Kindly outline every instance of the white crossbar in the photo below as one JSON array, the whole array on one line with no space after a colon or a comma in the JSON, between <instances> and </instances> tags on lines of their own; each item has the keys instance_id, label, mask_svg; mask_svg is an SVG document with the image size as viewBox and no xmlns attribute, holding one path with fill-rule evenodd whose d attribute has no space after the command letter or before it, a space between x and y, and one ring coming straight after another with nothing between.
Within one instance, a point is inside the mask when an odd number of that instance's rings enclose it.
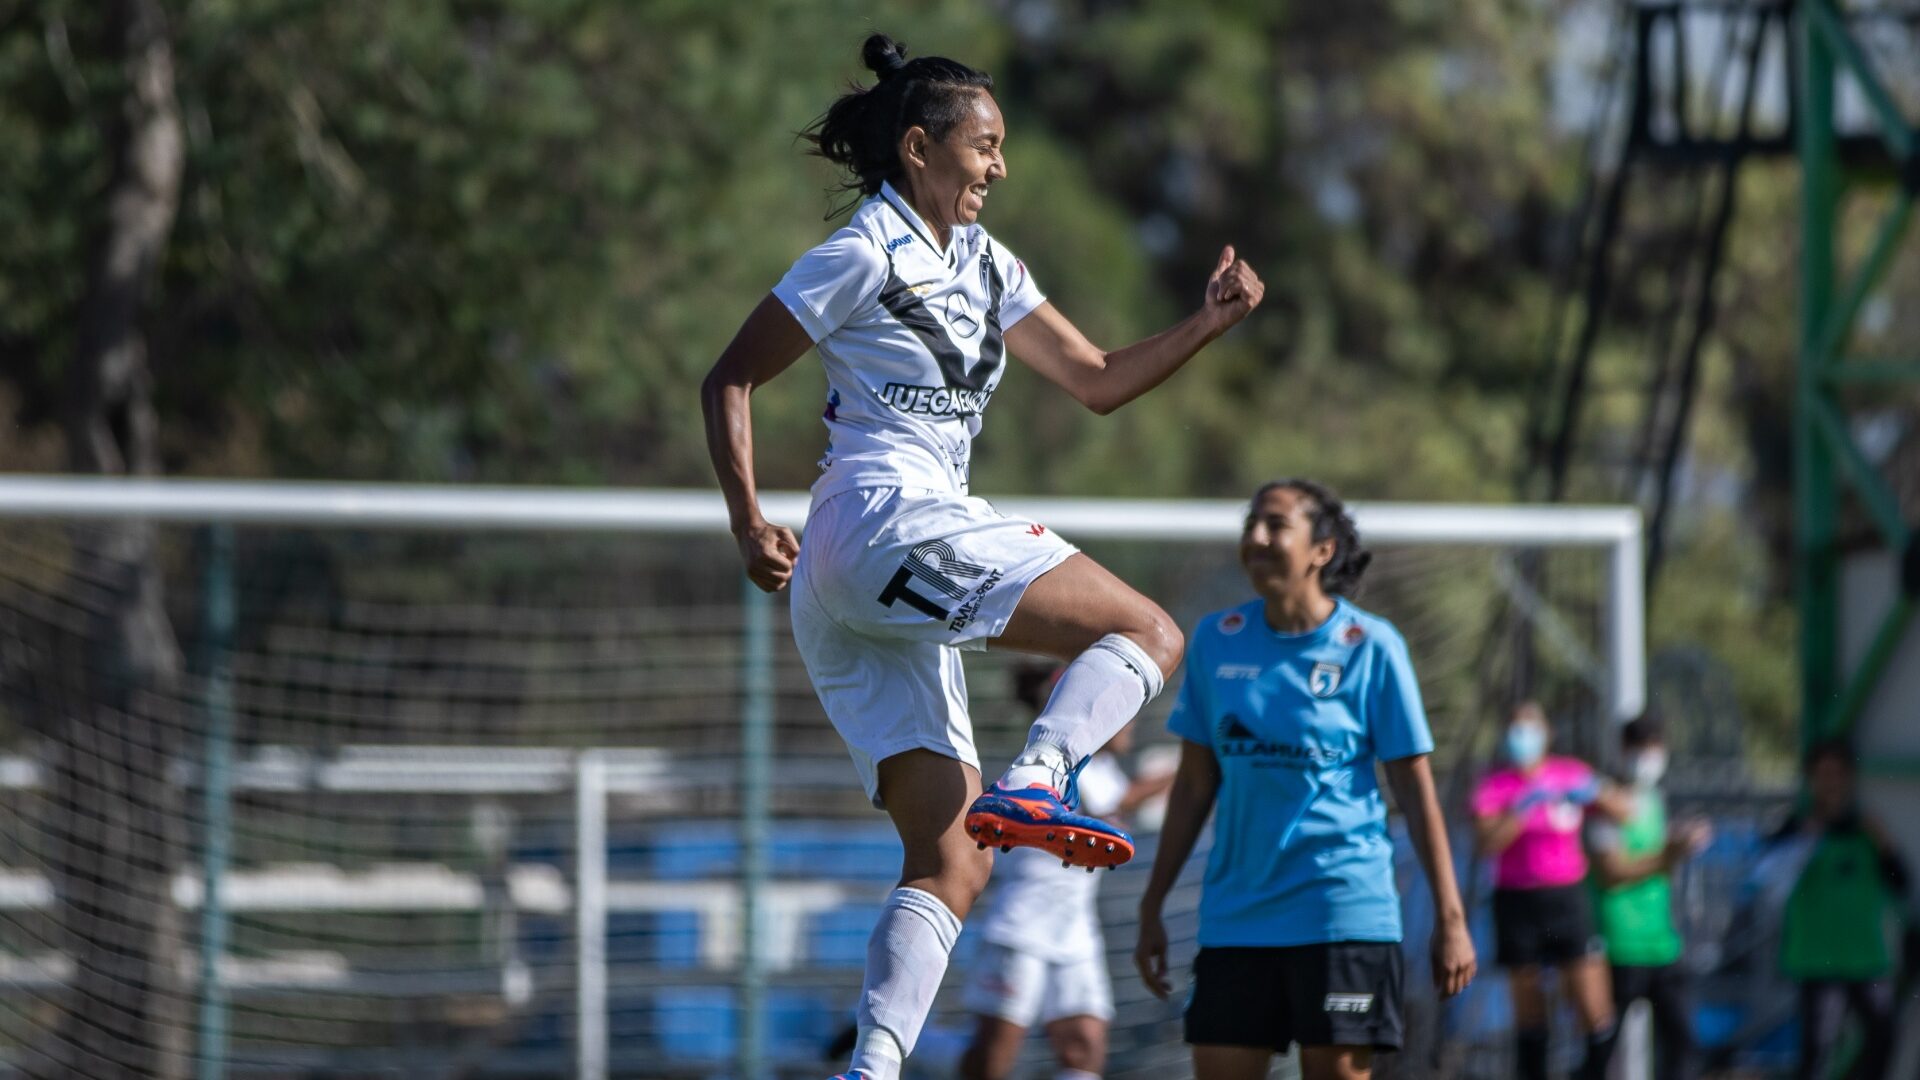
<instances>
[{"instance_id":1,"label":"white crossbar","mask_svg":"<svg viewBox=\"0 0 1920 1080\"><path fill-rule=\"evenodd\" d=\"M711 491L76 477L19 474L0 477L0 518L43 518L381 528L722 533L728 525L724 503ZM1374 544L1472 544L1609 549L1606 655L1612 677L1607 711L1621 720L1637 714L1644 704L1644 591L1640 513L1633 507L1382 503L1355 503L1350 504L1363 537ZM1237 536L1246 505L1238 500L1146 500L1015 497L995 501L1009 515L1039 521L1074 539L1225 541ZM799 527L805 519L809 496L801 492L762 492L760 505L769 518Z\"/></svg>"}]
</instances>

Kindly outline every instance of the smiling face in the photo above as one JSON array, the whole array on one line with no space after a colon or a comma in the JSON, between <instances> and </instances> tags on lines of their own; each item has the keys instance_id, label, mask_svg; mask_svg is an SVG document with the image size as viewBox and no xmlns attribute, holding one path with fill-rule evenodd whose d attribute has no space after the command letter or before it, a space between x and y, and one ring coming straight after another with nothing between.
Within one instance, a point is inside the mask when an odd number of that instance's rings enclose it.
<instances>
[{"instance_id":1,"label":"smiling face","mask_svg":"<svg viewBox=\"0 0 1920 1080\"><path fill-rule=\"evenodd\" d=\"M901 153L911 202L929 225L942 230L973 225L983 208L990 185L1008 176L1004 156L1005 127L1001 112L990 93L973 92L962 119L951 128L943 139L933 139L923 127L913 126L902 136Z\"/></svg>"},{"instance_id":2,"label":"smiling face","mask_svg":"<svg viewBox=\"0 0 1920 1080\"><path fill-rule=\"evenodd\" d=\"M1242 566L1256 592L1269 601L1316 601L1324 597L1320 572L1334 556L1337 544L1331 537L1317 541L1313 540L1313 499L1292 488L1282 487L1264 491L1249 513L1240 542L1239 553Z\"/></svg>"}]
</instances>

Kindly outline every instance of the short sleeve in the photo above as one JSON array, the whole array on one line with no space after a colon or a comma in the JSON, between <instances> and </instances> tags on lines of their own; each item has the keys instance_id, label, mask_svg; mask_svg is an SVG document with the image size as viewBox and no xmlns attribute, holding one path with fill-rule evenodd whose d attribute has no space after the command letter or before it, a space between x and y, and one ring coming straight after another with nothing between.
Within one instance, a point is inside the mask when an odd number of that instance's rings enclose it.
<instances>
[{"instance_id":1,"label":"short sleeve","mask_svg":"<svg viewBox=\"0 0 1920 1080\"><path fill-rule=\"evenodd\" d=\"M1044 303L1046 299L1037 287L1024 263L997 241L990 241L994 248L994 261L1004 282L1004 291L1000 302L999 319L1003 331L1011 327Z\"/></svg>"},{"instance_id":2,"label":"short sleeve","mask_svg":"<svg viewBox=\"0 0 1920 1080\"><path fill-rule=\"evenodd\" d=\"M1397 632L1380 635L1374 670L1374 682L1370 712L1370 732L1376 755L1381 760L1389 761L1433 752L1434 744L1417 679L1403 638Z\"/></svg>"},{"instance_id":3,"label":"short sleeve","mask_svg":"<svg viewBox=\"0 0 1920 1080\"><path fill-rule=\"evenodd\" d=\"M876 298L886 278L887 261L869 238L852 228L843 228L797 260L773 290L816 344L846 324L861 305Z\"/></svg>"},{"instance_id":4,"label":"short sleeve","mask_svg":"<svg viewBox=\"0 0 1920 1080\"><path fill-rule=\"evenodd\" d=\"M1183 677L1181 686L1168 719L1168 731L1188 741L1211 747L1212 739L1200 678L1196 673L1204 668L1196 660L1196 650L1190 647L1183 663Z\"/></svg>"}]
</instances>

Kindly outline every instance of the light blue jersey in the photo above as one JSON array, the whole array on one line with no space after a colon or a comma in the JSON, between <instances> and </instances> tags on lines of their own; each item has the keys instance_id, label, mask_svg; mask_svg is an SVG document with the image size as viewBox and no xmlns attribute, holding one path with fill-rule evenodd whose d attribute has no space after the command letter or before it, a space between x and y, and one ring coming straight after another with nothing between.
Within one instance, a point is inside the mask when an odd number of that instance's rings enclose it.
<instances>
[{"instance_id":1,"label":"light blue jersey","mask_svg":"<svg viewBox=\"0 0 1920 1080\"><path fill-rule=\"evenodd\" d=\"M1303 634L1278 634L1264 622L1264 601L1257 599L1202 619L1187 648L1184 683L1168 723L1172 733L1211 749L1221 766L1213 845L1201 901L1199 939L1202 946L1289 946L1344 941L1397 942L1403 935L1383 798L1374 762L1430 753L1434 745L1405 641L1389 622L1340 600L1324 625Z\"/></svg>"}]
</instances>

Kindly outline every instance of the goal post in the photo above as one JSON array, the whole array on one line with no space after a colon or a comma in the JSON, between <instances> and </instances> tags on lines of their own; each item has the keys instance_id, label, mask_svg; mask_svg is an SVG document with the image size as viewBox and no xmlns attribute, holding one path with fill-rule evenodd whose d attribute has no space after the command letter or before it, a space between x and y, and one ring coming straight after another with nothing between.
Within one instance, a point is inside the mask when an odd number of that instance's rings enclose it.
<instances>
[{"instance_id":1,"label":"goal post","mask_svg":"<svg viewBox=\"0 0 1920 1080\"><path fill-rule=\"evenodd\" d=\"M215 522L355 528L595 531L713 534L727 531L726 506L711 492L667 490L19 476L0 478L0 518L134 519L185 524ZM1606 713L1617 721L1629 720L1644 707L1646 646L1642 519L1632 506L1393 503L1349 503L1361 533L1369 542L1408 544L1485 544L1518 547L1587 547L1606 552L1604 643L1609 680ZM1097 539L1188 541L1230 540L1238 535L1246 505L1238 500L1123 499L1068 497L1018 497L994 500L1004 512L1041 521L1069 536ZM800 530L810 500L805 492L761 492L760 503L765 516Z\"/></svg>"},{"instance_id":2,"label":"goal post","mask_svg":"<svg viewBox=\"0 0 1920 1080\"><path fill-rule=\"evenodd\" d=\"M571 603L599 630L575 634L511 601L501 613L472 598L434 596L447 620L419 619L404 604L369 606L352 626L295 626L255 651L297 654L283 666L318 719L273 728L311 735L311 745L295 745L280 733L243 751L232 745L246 712L215 672L201 675L183 695L201 717L181 760L152 766L202 795L197 874L183 866L173 894L182 907L199 906L200 940L216 947L199 961L201 1064L226 1054L226 903L272 911L273 897L311 887L355 911L390 903L511 920L515 911L570 916L573 1069L590 1080L618 1071L608 1000L635 989L610 976L609 917L697 906L701 963L728 965L739 1002L733 1062L740 1076L763 1077L773 1067L766 1011L803 924L829 918L852 893L778 879L770 836L777 785L852 790L856 785L830 737L775 746L774 729L808 694L776 622L780 608L737 574L723 502L711 491L466 486L0 475L0 529L136 521L167 527L310 531L320 535L669 537L702 553L702 582L666 582L691 607L657 609L658 641L695 641L712 656L689 655L680 694L727 701L737 735L720 741L689 712L666 740L646 716L685 707L656 686L601 688L618 657L597 654L638 638L604 630L603 598L590 582L553 603L564 621ZM511 861L463 875L428 865L347 875L302 861L242 878L222 877L232 800L303 792L336 799L391 797L554 800L543 812L564 816L574 859L570 885ZM1594 714L1617 723L1638 713L1646 700L1641 518L1633 507L1357 503L1349 504L1368 546L1401 550L1585 551L1578 649L1591 648ZM627 719L605 728L588 719L512 733L487 746L454 734L430 743L325 682L361 680L375 666L393 686L452 649L472 679L513 681L516 706L573 717L602 699ZM1103 556L1103 544L1146 545L1141 561L1175 549L1204 552L1209 572L1222 577L1245 512L1244 501L1017 497L992 500L1005 513L1038 521ZM611 799L699 814L724 806L734 826L733 890L711 881L651 891L609 860ZM0 567L0 606L27 604L0 629L34 653L35 624L88 601L60 594L58 557L38 569ZM59 904L48 885L0 856L0 964L40 963L7 952L47 938L28 924ZM0 694L0 798L42 785L20 725L7 723ZM761 492L766 517L800 530L809 504L805 492ZM1553 605L1495 571L1486 586L1550 624ZM5 998L27 992L0 970L0 1020L33 1012ZM395 577L435 555L382 550L345 558L396 559ZM463 708L465 686L435 687L449 699L417 711L434 717ZM1407 574L1447 576L1465 564L1448 554ZM717 605L733 609L725 620L675 628ZM323 822L283 808L294 829L324 833ZM281 945L298 937L278 924L251 935ZM311 950L283 950L281 981ZM566 658L575 649L597 653L591 665ZM8 652L0 651L0 692L6 689ZM1143 1014L1146 1003L1124 998L1123 1011Z\"/></svg>"}]
</instances>

